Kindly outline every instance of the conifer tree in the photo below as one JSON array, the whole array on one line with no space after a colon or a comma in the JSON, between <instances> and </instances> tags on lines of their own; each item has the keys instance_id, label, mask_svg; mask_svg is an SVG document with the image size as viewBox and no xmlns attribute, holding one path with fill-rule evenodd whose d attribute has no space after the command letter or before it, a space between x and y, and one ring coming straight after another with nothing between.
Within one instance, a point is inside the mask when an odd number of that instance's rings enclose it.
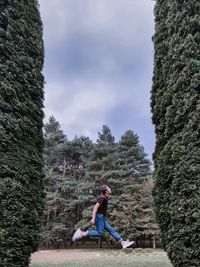
<instances>
[{"instance_id":1,"label":"conifer tree","mask_svg":"<svg viewBox=\"0 0 200 267\"><path fill-rule=\"evenodd\" d=\"M63 144L67 143L67 137L66 137L61 129L59 122L53 117L55 116L50 116L49 121L44 126L44 135L45 139L44 154L45 168L49 170L49 172L53 168L58 168L59 165L63 164L63 159L61 156L61 149L63 145Z\"/></svg>"},{"instance_id":2,"label":"conifer tree","mask_svg":"<svg viewBox=\"0 0 200 267\"><path fill-rule=\"evenodd\" d=\"M116 160L117 154L115 141L108 126L104 125L102 130L103 131L98 133L99 137L98 136L97 142L92 152L88 166L86 171L87 179L91 181L94 185L93 192L96 195L100 194L99 193L99 189L102 184L109 184L109 186L113 188L114 192L116 193L118 189L117 185L120 181L118 179L119 175L116 164Z\"/></svg>"},{"instance_id":3,"label":"conifer tree","mask_svg":"<svg viewBox=\"0 0 200 267\"><path fill-rule=\"evenodd\" d=\"M133 218L133 223L136 229L136 236L140 237L140 239L149 239L154 242L153 243L153 244L154 249L156 245L155 243L155 239L160 237L159 236L159 228L155 218L155 214L153 208L153 198L152 194L153 184L152 179L147 179L149 180L144 180L138 187L140 194L135 216Z\"/></svg>"},{"instance_id":4,"label":"conifer tree","mask_svg":"<svg viewBox=\"0 0 200 267\"><path fill-rule=\"evenodd\" d=\"M39 240L39 231L43 209L43 161L42 157L43 141L43 135L42 131L43 123L43 76L41 73L43 65L44 51L42 37L42 25L39 14L37 1L33 0L21 1L17 0L13 1L1 0L0 5L0 74L1 78L0 87L0 166L0 201L1 205L0 212L0 265L6 267L28 267L31 253L36 250Z\"/></svg>"},{"instance_id":5,"label":"conifer tree","mask_svg":"<svg viewBox=\"0 0 200 267\"><path fill-rule=\"evenodd\" d=\"M91 140L87 137L82 136L79 138L75 137L72 141L71 143L72 147L73 159L73 170L75 171L74 176L76 179L76 188L74 193L75 199L75 203L74 201L75 206L74 213L76 216L73 227L71 228L72 232L74 230L74 226L81 221L85 214L84 213L86 212L85 208L89 206L90 206L91 201L93 201L93 197L91 191L92 187L91 183L87 180L85 173L88 160L88 159L93 148L93 144ZM88 223L83 221L83 225L87 224Z\"/></svg>"},{"instance_id":6,"label":"conifer tree","mask_svg":"<svg viewBox=\"0 0 200 267\"><path fill-rule=\"evenodd\" d=\"M55 243L58 240L65 236L67 229L63 222L64 212L64 199L61 195L60 192L63 185L61 181L64 170L64 158L62 154L62 150L63 146L67 147L68 143L67 138L61 129L59 122L52 115L44 126L44 138L45 142L44 151L45 173L45 177L44 182L46 194L46 199L45 203L46 205L45 209L45 213L42 231L42 240L48 244L50 241Z\"/></svg>"},{"instance_id":7,"label":"conifer tree","mask_svg":"<svg viewBox=\"0 0 200 267\"><path fill-rule=\"evenodd\" d=\"M140 179L138 178L146 177L151 173L150 168L151 163L149 159L147 159L147 155L144 151L144 149L142 145L140 145L139 138L140 137L131 130L128 130L122 135L118 145L118 156L120 165L124 166L126 165L131 172L130 174L134 177Z\"/></svg>"},{"instance_id":8,"label":"conifer tree","mask_svg":"<svg viewBox=\"0 0 200 267\"><path fill-rule=\"evenodd\" d=\"M122 136L118 144L117 149L117 159L116 164L120 170L121 182L120 187L121 191L118 195L118 200L119 200L117 205L111 214L112 219L111 220L118 231L123 234L124 237L135 238L140 238L144 235L143 231L139 230L140 226L137 226L140 224L138 220L139 214L139 209L143 193L142 181L148 179L151 173L150 168L150 162L147 158L143 148L140 144L138 135L131 130L127 130ZM151 192L149 192L149 200L151 197Z\"/></svg>"},{"instance_id":9,"label":"conifer tree","mask_svg":"<svg viewBox=\"0 0 200 267\"><path fill-rule=\"evenodd\" d=\"M43 240L47 242L50 241L54 243L54 248L59 240L70 239L75 227L88 228L93 206L95 203L95 198L99 193L99 186L104 183L111 185L113 194L110 200L109 215L109 221L125 237L142 239L144 235L145 237L156 236L154 229L153 216L151 205L151 190L144 194L143 183L148 183L150 171L150 162L147 158L143 148L139 143L139 137L130 130L123 135L118 144L116 144L109 128L104 126L95 145L93 145L90 139L86 137L75 137L72 141L68 141L55 118L50 117L49 121L45 126L45 151L44 155L46 166L45 188L47 192L47 196L46 200L47 206L42 234Z\"/></svg>"},{"instance_id":10,"label":"conifer tree","mask_svg":"<svg viewBox=\"0 0 200 267\"><path fill-rule=\"evenodd\" d=\"M185 0L179 1L172 0L166 1L157 0L155 10L156 31L154 37L155 54L154 59L154 73L152 93L152 101L153 123L155 124L156 136L156 147L154 156L155 166L155 172L154 176L155 182L154 196L156 211L156 216L160 226L162 237L162 244L172 262L175 267L192 267L200 265L200 249L199 245L200 239L200 216L199 212L200 208L199 204L200 176L199 160L200 148L200 130L198 120L200 113L199 105L200 103L200 92L199 88L200 80L200 55L199 51L200 35L200 1Z\"/></svg>"},{"instance_id":11,"label":"conifer tree","mask_svg":"<svg viewBox=\"0 0 200 267\"><path fill-rule=\"evenodd\" d=\"M85 208L83 212L83 220L79 224L79 226L88 226L88 222L90 217L91 217L93 205L95 204L95 199L100 193L100 186L104 184L108 184L112 188L113 194L112 199L110 202L110 210L116 205L117 201L116 195L120 189L118 185L120 181L119 179L119 170L117 169L116 162L117 153L116 148L114 137L111 133L111 131L108 126L104 125L101 132L98 133L98 138L96 143L91 153L87 164L85 177L88 184L88 191L90 200Z\"/></svg>"},{"instance_id":12,"label":"conifer tree","mask_svg":"<svg viewBox=\"0 0 200 267\"><path fill-rule=\"evenodd\" d=\"M45 179L46 201L45 218L42 231L42 240L47 244L52 243L55 248L59 241L65 242L67 238L70 239L74 230L74 226L82 219L82 212L89 201L88 197L88 184L85 180L85 167L88 156L93 146L92 141L87 137L76 137L71 141L68 140L61 129L59 122L52 116L51 116L48 123L44 125L45 147L44 151L45 165L45 171L46 175Z\"/></svg>"}]
</instances>

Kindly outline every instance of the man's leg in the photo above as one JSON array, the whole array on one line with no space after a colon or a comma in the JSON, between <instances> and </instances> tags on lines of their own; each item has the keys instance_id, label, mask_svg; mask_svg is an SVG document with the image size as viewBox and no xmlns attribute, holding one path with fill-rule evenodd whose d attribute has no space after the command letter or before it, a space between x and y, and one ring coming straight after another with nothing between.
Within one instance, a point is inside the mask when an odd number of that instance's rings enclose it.
<instances>
[{"instance_id":1,"label":"man's leg","mask_svg":"<svg viewBox=\"0 0 200 267\"><path fill-rule=\"evenodd\" d=\"M97 213L95 222L96 228L96 230L81 231L80 229L77 229L72 238L73 242L74 242L87 236L94 237L101 237L103 235L104 229L105 219L102 214L98 214Z\"/></svg>"},{"instance_id":2,"label":"man's leg","mask_svg":"<svg viewBox=\"0 0 200 267\"><path fill-rule=\"evenodd\" d=\"M123 238L118 234L119 233L115 231L113 227L111 227L109 223L108 224L107 220L105 220L105 230L106 230L110 233L113 238L121 243L122 247L122 248L126 248L129 247L134 244L134 241L127 241L123 240Z\"/></svg>"},{"instance_id":3,"label":"man's leg","mask_svg":"<svg viewBox=\"0 0 200 267\"><path fill-rule=\"evenodd\" d=\"M122 241L124 239L118 234L119 233L115 231L114 228L110 226L110 225L107 221L106 219L105 221L105 227L104 225L105 229L106 230L107 230L114 239L118 241Z\"/></svg>"},{"instance_id":4,"label":"man's leg","mask_svg":"<svg viewBox=\"0 0 200 267\"><path fill-rule=\"evenodd\" d=\"M105 219L101 214L97 214L96 217L95 223L96 227L96 230L90 230L86 231L86 235L92 237L101 237L103 235L104 229Z\"/></svg>"}]
</instances>

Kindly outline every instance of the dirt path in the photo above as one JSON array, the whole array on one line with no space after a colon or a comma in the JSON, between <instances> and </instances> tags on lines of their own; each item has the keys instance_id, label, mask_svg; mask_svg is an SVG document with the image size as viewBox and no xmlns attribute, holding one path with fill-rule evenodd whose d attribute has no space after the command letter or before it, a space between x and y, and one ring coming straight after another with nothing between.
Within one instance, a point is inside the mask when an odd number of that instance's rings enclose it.
<instances>
[{"instance_id":1,"label":"dirt path","mask_svg":"<svg viewBox=\"0 0 200 267\"><path fill-rule=\"evenodd\" d=\"M110 250L88 249L67 249L65 250L41 250L32 254L32 258L31 262L34 263L61 263L67 261L74 261L72 260L78 261L94 259L98 259L99 257L103 256L103 258L110 256L114 257L118 256L122 256L126 255L135 254L135 256L151 256L166 257L166 253L164 251L157 249L159 250L145 249L128 249L123 251L121 250Z\"/></svg>"},{"instance_id":2,"label":"dirt path","mask_svg":"<svg viewBox=\"0 0 200 267\"><path fill-rule=\"evenodd\" d=\"M74 249L70 249L66 250L43 250L36 252L32 254L32 262L35 263L41 263L45 262L58 263L71 260L76 260L93 259L99 257L100 257L101 253L99 250L92 250Z\"/></svg>"},{"instance_id":3,"label":"dirt path","mask_svg":"<svg viewBox=\"0 0 200 267\"><path fill-rule=\"evenodd\" d=\"M100 250L95 248L93 249L77 249L55 250L42 250L35 253L32 256L31 266L34 267L57 267L62 267L66 266L73 267L96 267L105 266L116 267L120 267L124 266L129 267L135 266L136 267L172 267L169 261L165 252L161 250L139 249L128 249L124 250L116 249L105 249Z\"/></svg>"}]
</instances>

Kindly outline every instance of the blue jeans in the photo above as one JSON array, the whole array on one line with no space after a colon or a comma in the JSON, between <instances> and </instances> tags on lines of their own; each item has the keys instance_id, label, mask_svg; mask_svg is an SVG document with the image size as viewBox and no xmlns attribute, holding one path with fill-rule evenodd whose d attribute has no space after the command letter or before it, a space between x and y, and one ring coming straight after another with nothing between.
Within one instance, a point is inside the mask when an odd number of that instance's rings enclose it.
<instances>
[{"instance_id":1,"label":"blue jeans","mask_svg":"<svg viewBox=\"0 0 200 267\"><path fill-rule=\"evenodd\" d=\"M96 221L95 219L96 230L88 230L87 232L87 236L94 237L101 237L103 234L104 230L108 231L113 238L118 241L123 240L121 236L110 226L106 219L103 215L98 213L97 215L96 213Z\"/></svg>"}]
</instances>

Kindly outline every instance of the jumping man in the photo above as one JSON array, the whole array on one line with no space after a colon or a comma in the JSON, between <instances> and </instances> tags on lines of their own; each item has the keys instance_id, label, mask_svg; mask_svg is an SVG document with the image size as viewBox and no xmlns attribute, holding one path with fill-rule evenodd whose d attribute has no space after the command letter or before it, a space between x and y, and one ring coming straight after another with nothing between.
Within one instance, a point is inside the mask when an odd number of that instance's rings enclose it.
<instances>
[{"instance_id":1,"label":"jumping man","mask_svg":"<svg viewBox=\"0 0 200 267\"><path fill-rule=\"evenodd\" d=\"M79 229L77 229L72 238L74 242L87 236L92 237L101 237L103 234L104 230L108 231L113 238L117 241L121 243L123 249L131 246L135 242L133 241L129 241L123 240L123 238L111 227L106 218L108 205L108 200L111 193L111 188L106 185L103 185L100 190L101 190L101 194L97 199L96 203L93 209L92 218L90 223L94 225L96 225L96 230L92 230L82 231Z\"/></svg>"}]
</instances>

